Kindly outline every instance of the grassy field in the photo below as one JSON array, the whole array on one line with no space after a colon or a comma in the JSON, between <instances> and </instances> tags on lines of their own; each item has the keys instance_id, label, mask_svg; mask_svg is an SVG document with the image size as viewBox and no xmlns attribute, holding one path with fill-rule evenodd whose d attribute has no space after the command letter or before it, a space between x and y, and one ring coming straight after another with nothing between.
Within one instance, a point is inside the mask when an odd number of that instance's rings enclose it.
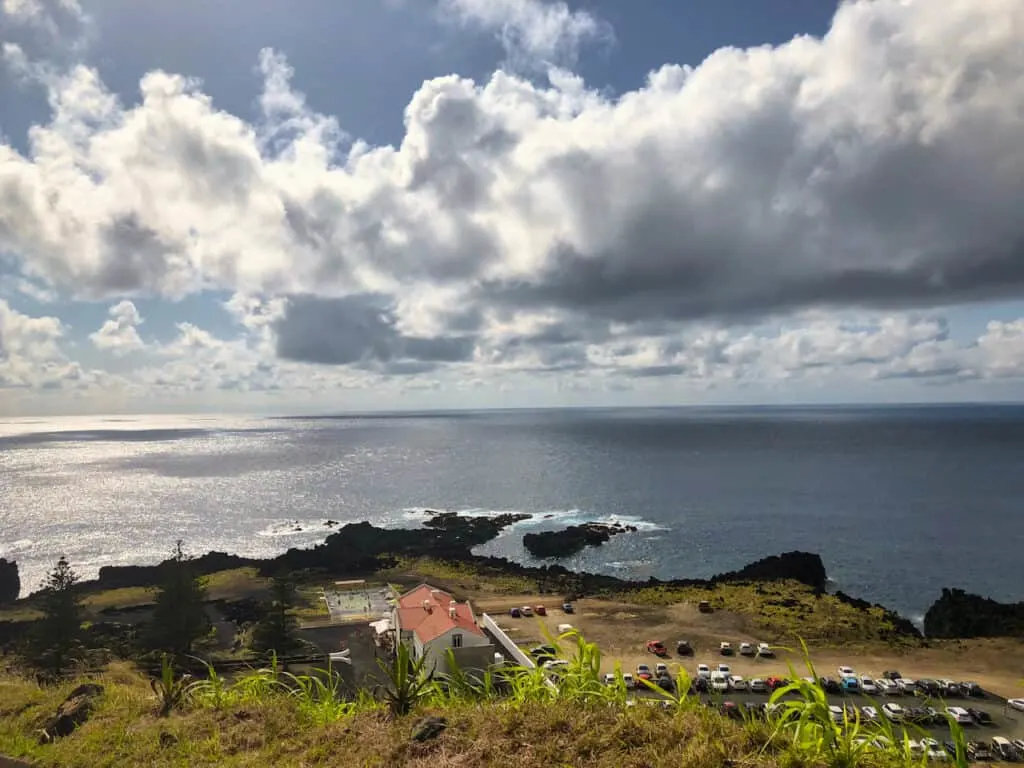
<instances>
[{"instance_id":1,"label":"grassy field","mask_svg":"<svg viewBox=\"0 0 1024 768\"><path fill-rule=\"evenodd\" d=\"M425 697L406 715L368 698L339 708L332 700L326 708L300 695L238 681L223 700L194 697L165 717L158 716L158 701L147 680L123 665L91 679L106 688L92 717L74 733L50 745L38 744L37 730L78 680L46 689L26 679L0 674L0 754L31 759L38 765L95 768L103 766L278 766L282 768L317 766L364 766L548 768L555 766L712 768L822 765L913 766L911 759L896 752L865 752L850 760L851 741L824 723L812 739L759 720L745 722L726 719L692 699L675 700L669 709L644 705L628 706L618 690L597 685L585 648L557 691L539 684L539 678L523 681L509 698L499 700L470 695L437 694ZM447 727L438 737L421 743L410 738L418 720L426 714L444 717Z\"/></svg>"}]
</instances>

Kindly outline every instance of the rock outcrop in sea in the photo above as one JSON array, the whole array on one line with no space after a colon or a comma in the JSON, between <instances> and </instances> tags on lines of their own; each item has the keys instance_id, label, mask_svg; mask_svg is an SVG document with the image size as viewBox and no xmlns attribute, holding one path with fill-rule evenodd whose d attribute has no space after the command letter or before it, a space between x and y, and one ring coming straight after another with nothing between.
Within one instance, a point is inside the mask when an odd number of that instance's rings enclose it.
<instances>
[{"instance_id":1,"label":"rock outcrop in sea","mask_svg":"<svg viewBox=\"0 0 1024 768\"><path fill-rule=\"evenodd\" d=\"M571 556L590 546L599 546L610 540L612 536L627 532L634 532L638 529L632 525L596 523L586 523L555 531L545 531L525 534L522 538L523 545L530 554L539 558L558 558Z\"/></svg>"},{"instance_id":2,"label":"rock outcrop in sea","mask_svg":"<svg viewBox=\"0 0 1024 768\"><path fill-rule=\"evenodd\" d=\"M1002 603L957 589L943 589L941 597L929 608L924 617L925 636L937 638L1018 637L1024 636L1024 603Z\"/></svg>"}]
</instances>

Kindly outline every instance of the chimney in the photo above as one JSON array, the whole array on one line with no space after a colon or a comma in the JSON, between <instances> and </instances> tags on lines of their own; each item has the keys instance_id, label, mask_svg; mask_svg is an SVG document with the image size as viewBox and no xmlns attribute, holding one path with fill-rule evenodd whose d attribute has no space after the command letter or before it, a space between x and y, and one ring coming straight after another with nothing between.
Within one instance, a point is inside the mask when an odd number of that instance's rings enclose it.
<instances>
[{"instance_id":1,"label":"chimney","mask_svg":"<svg viewBox=\"0 0 1024 768\"><path fill-rule=\"evenodd\" d=\"M426 599L425 599L422 601L422 605L423 609L427 612L431 612L430 601Z\"/></svg>"},{"instance_id":2,"label":"chimney","mask_svg":"<svg viewBox=\"0 0 1024 768\"><path fill-rule=\"evenodd\" d=\"M449 603L449 614L450 618L455 619L457 616L457 605L456 601L452 600Z\"/></svg>"}]
</instances>

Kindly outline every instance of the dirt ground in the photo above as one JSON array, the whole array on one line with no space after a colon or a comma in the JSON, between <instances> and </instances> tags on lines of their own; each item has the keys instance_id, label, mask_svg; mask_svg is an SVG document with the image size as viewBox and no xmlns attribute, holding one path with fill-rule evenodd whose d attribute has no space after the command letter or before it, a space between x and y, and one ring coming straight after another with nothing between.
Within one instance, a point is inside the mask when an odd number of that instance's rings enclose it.
<instances>
[{"instance_id":1,"label":"dirt ground","mask_svg":"<svg viewBox=\"0 0 1024 768\"><path fill-rule=\"evenodd\" d=\"M665 607L641 606L619 602L591 599L576 602L576 614L565 616L552 596L526 595L518 596L483 596L472 602L476 611L489 613L518 643L528 647L543 640L542 624L554 635L558 624L571 623L588 641L597 643L603 653L603 671L612 671L617 661L624 670L633 670L640 663L652 663L657 659L644 650L647 640L661 640L673 651L677 640L688 639L695 649L695 655L684 659L676 656L669 664L682 663L692 675L698 663L729 663L734 673L750 678L787 674L790 662L801 677L807 674L801 650L787 651L777 637L751 635L746 617L721 611L702 615L694 605L684 603ZM895 650L882 643L847 648L809 647L818 674L835 676L838 665L851 665L858 673L879 677L886 670L897 670L909 678L942 678L977 681L982 687L1005 697L1024 697L1024 639L985 639L964 641L932 641L928 647ZM769 642L778 650L776 659L751 659L736 655L724 660L719 653L719 642L730 641L737 650L741 642ZM513 619L507 614L510 607L546 605L549 616Z\"/></svg>"}]
</instances>

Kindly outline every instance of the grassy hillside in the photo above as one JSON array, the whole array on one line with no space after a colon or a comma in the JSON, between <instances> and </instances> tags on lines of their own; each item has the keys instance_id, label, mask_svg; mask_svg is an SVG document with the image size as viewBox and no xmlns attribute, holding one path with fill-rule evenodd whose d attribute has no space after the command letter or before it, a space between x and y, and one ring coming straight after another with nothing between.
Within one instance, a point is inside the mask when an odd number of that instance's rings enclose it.
<instances>
[{"instance_id":1,"label":"grassy hillside","mask_svg":"<svg viewBox=\"0 0 1024 768\"><path fill-rule=\"evenodd\" d=\"M821 689L796 681L773 718L727 719L688 694L654 700L629 700L621 678L613 686L600 683L600 653L576 635L559 638L571 661L553 685L543 671L510 667L501 696L490 672L479 681L462 675L433 681L417 673L402 675L407 657L381 673L382 687L345 701L335 695L334 676L295 676L273 668L253 671L228 682L215 676L191 685L172 676L168 666L163 684L154 684L126 665L118 665L88 679L105 687L90 718L74 732L50 745L39 743L40 728L81 679L47 687L10 673L0 675L0 754L35 760L39 765L96 767L134 765L157 766L484 766L605 766L730 768L734 766L923 766L886 724L833 724ZM423 742L412 738L426 716L443 717L446 728ZM676 681L681 692L690 686L683 672ZM869 743L879 737L889 741L887 748Z\"/></svg>"}]
</instances>

